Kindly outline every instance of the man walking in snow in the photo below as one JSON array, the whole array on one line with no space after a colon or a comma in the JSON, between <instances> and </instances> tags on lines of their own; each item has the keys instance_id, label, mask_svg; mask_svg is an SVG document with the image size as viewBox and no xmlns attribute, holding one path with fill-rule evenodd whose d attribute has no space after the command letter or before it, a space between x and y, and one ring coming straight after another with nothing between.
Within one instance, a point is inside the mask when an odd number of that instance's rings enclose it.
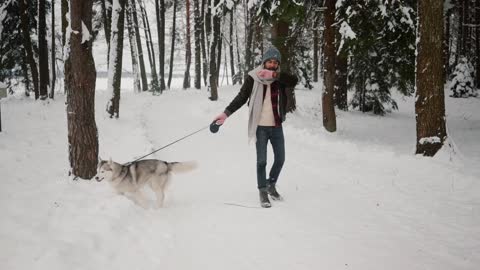
<instances>
[{"instance_id":1,"label":"man walking in snow","mask_svg":"<svg viewBox=\"0 0 480 270\"><path fill-rule=\"evenodd\" d=\"M295 110L295 100L293 90L298 80L296 76L280 71L281 54L274 46L267 50L263 56L261 65L249 72L238 94L220 115L215 118L216 124L221 125L232 114L245 104L248 100L249 111L248 134L249 140L252 139L256 141L257 167L257 186L259 190L260 200L261 206L265 208L271 207L268 195L274 200L283 200L282 196L277 192L276 184L285 160L285 150L284 137L282 123L285 119L286 113ZM266 175L267 155L267 146L269 140L271 144L274 154L274 161L270 171L268 179Z\"/></svg>"}]
</instances>

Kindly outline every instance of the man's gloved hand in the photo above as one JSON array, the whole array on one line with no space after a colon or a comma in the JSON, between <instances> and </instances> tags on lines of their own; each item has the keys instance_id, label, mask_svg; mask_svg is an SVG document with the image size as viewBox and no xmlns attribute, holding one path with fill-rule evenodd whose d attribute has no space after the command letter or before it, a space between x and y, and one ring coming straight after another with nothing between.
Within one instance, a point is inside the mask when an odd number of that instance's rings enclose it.
<instances>
[{"instance_id":1,"label":"man's gloved hand","mask_svg":"<svg viewBox=\"0 0 480 270\"><path fill-rule=\"evenodd\" d=\"M257 72L258 77L263 79L270 80L274 78L276 78L277 74L275 71L270 70L266 69L263 69Z\"/></svg>"},{"instance_id":2,"label":"man's gloved hand","mask_svg":"<svg viewBox=\"0 0 480 270\"><path fill-rule=\"evenodd\" d=\"M225 121L228 116L223 112L216 117L215 118L214 120L217 125L222 125Z\"/></svg>"}]
</instances>

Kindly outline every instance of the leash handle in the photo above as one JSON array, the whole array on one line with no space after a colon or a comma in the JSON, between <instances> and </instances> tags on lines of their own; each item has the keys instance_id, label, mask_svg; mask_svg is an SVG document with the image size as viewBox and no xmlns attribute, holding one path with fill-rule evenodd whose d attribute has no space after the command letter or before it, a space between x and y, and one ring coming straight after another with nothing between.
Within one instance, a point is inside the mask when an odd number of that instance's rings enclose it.
<instances>
[{"instance_id":1,"label":"leash handle","mask_svg":"<svg viewBox=\"0 0 480 270\"><path fill-rule=\"evenodd\" d=\"M210 123L208 126L203 127L200 129L185 136L164 146L160 148L155 150L152 152L141 157L136 159L136 160L129 162L123 165L131 164L157 152L174 144L189 137L206 129L210 127Z\"/></svg>"}]
</instances>

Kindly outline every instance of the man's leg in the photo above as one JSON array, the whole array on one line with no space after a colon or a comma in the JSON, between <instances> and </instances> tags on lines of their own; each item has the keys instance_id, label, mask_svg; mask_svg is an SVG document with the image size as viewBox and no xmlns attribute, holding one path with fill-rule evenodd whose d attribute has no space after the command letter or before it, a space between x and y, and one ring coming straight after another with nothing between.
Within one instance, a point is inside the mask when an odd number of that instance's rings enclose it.
<instances>
[{"instance_id":1,"label":"man's leg","mask_svg":"<svg viewBox=\"0 0 480 270\"><path fill-rule=\"evenodd\" d=\"M267 187L266 173L267 155L267 145L269 136L269 132L268 127L258 126L256 132L256 148L257 160L256 164L257 168L257 186L259 189Z\"/></svg>"},{"instance_id":2,"label":"man's leg","mask_svg":"<svg viewBox=\"0 0 480 270\"><path fill-rule=\"evenodd\" d=\"M266 172L267 154L267 145L270 131L268 127L264 127L258 126L256 132L256 141L257 163L257 186L259 190L260 202L261 206L265 208L271 207L271 205L268 197L267 188Z\"/></svg>"},{"instance_id":3,"label":"man's leg","mask_svg":"<svg viewBox=\"0 0 480 270\"><path fill-rule=\"evenodd\" d=\"M285 159L285 147L283 129L282 127L278 127L273 129L272 135L270 139L272 146L274 154L274 162L270 171L269 178L270 183L275 184L277 181L283 166Z\"/></svg>"},{"instance_id":4,"label":"man's leg","mask_svg":"<svg viewBox=\"0 0 480 270\"><path fill-rule=\"evenodd\" d=\"M268 188L268 192L272 198L272 199L277 200L283 200L282 196L278 192L276 188L276 184L284 163L285 159L285 148L283 131L282 126L278 128L274 128L270 139L272 146L274 154L274 162L270 171L268 183L267 182Z\"/></svg>"}]
</instances>

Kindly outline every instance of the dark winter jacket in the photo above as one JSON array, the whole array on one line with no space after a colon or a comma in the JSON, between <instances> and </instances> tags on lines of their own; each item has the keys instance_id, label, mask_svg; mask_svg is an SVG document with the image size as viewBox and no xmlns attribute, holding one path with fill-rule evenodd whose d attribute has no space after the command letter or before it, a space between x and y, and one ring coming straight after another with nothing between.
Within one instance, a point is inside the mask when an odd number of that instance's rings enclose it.
<instances>
[{"instance_id":1,"label":"dark winter jacket","mask_svg":"<svg viewBox=\"0 0 480 270\"><path fill-rule=\"evenodd\" d=\"M285 72L280 72L277 80L272 83L272 87L279 87L280 91L279 96L279 110L280 114L281 122L285 121L285 117L287 112L292 112L296 109L295 100L294 88L298 81L297 76L289 74ZM245 104L250 98L252 91L254 83L254 79L249 75L245 78L245 81L236 97L233 100L226 108L224 112L228 117L232 114ZM266 87L264 87L265 92Z\"/></svg>"}]
</instances>

